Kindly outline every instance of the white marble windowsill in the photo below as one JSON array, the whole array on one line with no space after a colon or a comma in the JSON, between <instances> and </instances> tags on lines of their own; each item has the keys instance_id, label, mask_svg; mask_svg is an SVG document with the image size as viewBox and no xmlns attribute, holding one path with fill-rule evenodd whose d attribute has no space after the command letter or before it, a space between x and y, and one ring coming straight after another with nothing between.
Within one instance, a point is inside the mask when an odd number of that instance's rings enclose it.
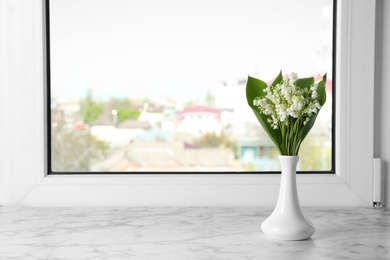
<instances>
[{"instance_id":1,"label":"white marble windowsill","mask_svg":"<svg viewBox=\"0 0 390 260\"><path fill-rule=\"evenodd\" d=\"M209 207L167 208L22 208L0 208L0 259L140 259L221 259L225 260L258 259L390 259L390 209L358 208L304 208L303 212L316 226L316 232L310 240L290 242L268 240L261 231L260 224L270 213L272 209L258 208L215 208Z\"/></svg>"}]
</instances>

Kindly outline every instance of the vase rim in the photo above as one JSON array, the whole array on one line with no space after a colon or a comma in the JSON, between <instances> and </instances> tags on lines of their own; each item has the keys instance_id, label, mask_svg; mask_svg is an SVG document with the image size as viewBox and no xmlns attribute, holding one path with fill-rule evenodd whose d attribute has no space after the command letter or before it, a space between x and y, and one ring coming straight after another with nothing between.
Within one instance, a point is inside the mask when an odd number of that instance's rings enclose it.
<instances>
[{"instance_id":1,"label":"vase rim","mask_svg":"<svg viewBox=\"0 0 390 260\"><path fill-rule=\"evenodd\" d=\"M297 154L296 156L292 155L279 155L279 157L287 157L291 158L295 157L299 158L299 157Z\"/></svg>"}]
</instances>

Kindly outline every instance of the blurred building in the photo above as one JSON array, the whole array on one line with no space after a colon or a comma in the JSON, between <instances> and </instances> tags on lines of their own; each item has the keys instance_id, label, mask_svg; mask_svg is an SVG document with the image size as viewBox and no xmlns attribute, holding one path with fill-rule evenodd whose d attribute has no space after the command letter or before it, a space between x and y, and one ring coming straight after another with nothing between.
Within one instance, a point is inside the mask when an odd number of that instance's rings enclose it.
<instances>
[{"instance_id":1,"label":"blurred building","mask_svg":"<svg viewBox=\"0 0 390 260\"><path fill-rule=\"evenodd\" d=\"M179 113L178 118L178 131L188 133L194 136L199 136L207 133L211 133L220 134L222 130L221 113L220 111L214 108L209 107L205 106L191 106L193 107L188 107L184 109Z\"/></svg>"}]
</instances>

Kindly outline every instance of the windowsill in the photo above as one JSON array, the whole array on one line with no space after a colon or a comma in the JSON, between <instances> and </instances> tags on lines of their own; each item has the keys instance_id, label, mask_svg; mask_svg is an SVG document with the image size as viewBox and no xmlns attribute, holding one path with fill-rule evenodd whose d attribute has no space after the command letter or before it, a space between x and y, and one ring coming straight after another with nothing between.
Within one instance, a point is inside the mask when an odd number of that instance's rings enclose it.
<instances>
[{"instance_id":1,"label":"windowsill","mask_svg":"<svg viewBox=\"0 0 390 260\"><path fill-rule=\"evenodd\" d=\"M42 185L59 185L98 185L102 184L109 185L189 185L265 185L279 185L280 181L280 174L263 174L259 175L241 174L230 174L226 175L214 174L184 174L186 175L170 174L124 175L116 174L98 174L76 175L49 175L42 179ZM346 184L337 174L297 174L297 184Z\"/></svg>"},{"instance_id":2,"label":"windowsill","mask_svg":"<svg viewBox=\"0 0 390 260\"><path fill-rule=\"evenodd\" d=\"M106 259L111 258L138 259L383 259L388 258L390 242L388 234L390 230L390 211L386 209L352 208L302 208L304 215L315 224L316 230L311 239L303 241L275 241L266 238L260 227L261 223L271 212L272 208L213 207L207 208L176 207L170 208L160 207L118 208L22 208L5 207L1 208L0 231L2 235L0 254L4 257L38 259Z\"/></svg>"}]
</instances>

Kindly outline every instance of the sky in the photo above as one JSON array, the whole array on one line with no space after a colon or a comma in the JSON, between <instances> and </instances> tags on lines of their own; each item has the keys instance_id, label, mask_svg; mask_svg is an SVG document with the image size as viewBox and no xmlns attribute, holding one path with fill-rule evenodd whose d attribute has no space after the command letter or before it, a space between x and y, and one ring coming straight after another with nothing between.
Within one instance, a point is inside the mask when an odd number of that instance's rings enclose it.
<instances>
[{"instance_id":1,"label":"sky","mask_svg":"<svg viewBox=\"0 0 390 260\"><path fill-rule=\"evenodd\" d=\"M331 64L323 65L319 60L324 50L323 43L328 41L331 45L331 32L323 34L322 28L331 28L331 23L326 21L326 12L322 5L326 0L163 0L50 0L50 18L51 84L52 98L83 98L89 89L100 99L114 97L132 97L168 95L183 97L197 97L204 96L222 82L236 82L245 78L249 75L258 77L266 81L277 75L281 69L285 72L296 72L300 76L310 76L316 74L331 73Z\"/></svg>"}]
</instances>

